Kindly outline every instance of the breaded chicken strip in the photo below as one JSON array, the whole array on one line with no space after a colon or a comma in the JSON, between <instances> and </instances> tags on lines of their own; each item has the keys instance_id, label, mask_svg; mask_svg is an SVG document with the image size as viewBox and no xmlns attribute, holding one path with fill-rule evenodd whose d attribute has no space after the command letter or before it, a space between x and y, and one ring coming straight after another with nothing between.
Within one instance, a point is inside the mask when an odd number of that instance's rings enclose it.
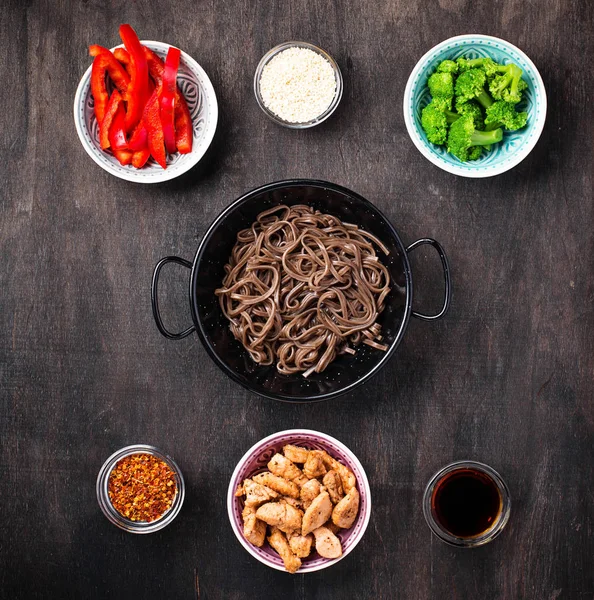
<instances>
[{"instance_id":1,"label":"breaded chicken strip","mask_svg":"<svg viewBox=\"0 0 594 600\"><path fill-rule=\"evenodd\" d=\"M246 479L243 484L243 488L246 495L245 505L256 507L264 503L279 497L279 494L273 490L253 481L250 479Z\"/></svg>"},{"instance_id":2,"label":"breaded chicken strip","mask_svg":"<svg viewBox=\"0 0 594 600\"><path fill-rule=\"evenodd\" d=\"M299 498L299 487L293 482L268 472L264 472L252 477L254 481L275 491L284 496L289 496L293 498Z\"/></svg>"},{"instance_id":3,"label":"breaded chicken strip","mask_svg":"<svg viewBox=\"0 0 594 600\"><path fill-rule=\"evenodd\" d=\"M326 492L322 492L315 498L305 512L302 521L302 535L306 535L324 524L330 517L332 513L332 505L329 494Z\"/></svg>"},{"instance_id":4,"label":"breaded chicken strip","mask_svg":"<svg viewBox=\"0 0 594 600\"><path fill-rule=\"evenodd\" d=\"M287 539L291 549L298 558L306 558L310 554L313 543L313 536L310 534L303 536L298 533L295 532L286 534Z\"/></svg>"},{"instance_id":5,"label":"breaded chicken strip","mask_svg":"<svg viewBox=\"0 0 594 600\"><path fill-rule=\"evenodd\" d=\"M285 536L278 528L274 527L273 526L271 534L267 538L270 545L280 556L284 563L286 570L291 573L295 573L301 566L301 560L293 553Z\"/></svg>"},{"instance_id":6,"label":"breaded chicken strip","mask_svg":"<svg viewBox=\"0 0 594 600\"><path fill-rule=\"evenodd\" d=\"M264 543L266 532L266 523L257 519L255 507L245 506L242 513L244 525L243 533L246 539L252 544L260 548Z\"/></svg>"},{"instance_id":7,"label":"breaded chicken strip","mask_svg":"<svg viewBox=\"0 0 594 600\"><path fill-rule=\"evenodd\" d=\"M309 452L307 459L303 467L303 473L308 479L312 479L323 476L327 471L322 459L321 451L314 451Z\"/></svg>"},{"instance_id":8,"label":"breaded chicken strip","mask_svg":"<svg viewBox=\"0 0 594 600\"><path fill-rule=\"evenodd\" d=\"M330 469L336 470L341 479L344 491L347 492L352 488L356 486L356 477L348 468L324 451L320 451L321 453L324 464Z\"/></svg>"},{"instance_id":9,"label":"breaded chicken strip","mask_svg":"<svg viewBox=\"0 0 594 600\"><path fill-rule=\"evenodd\" d=\"M297 499L288 496L284 496L279 499L279 502L283 502L288 504L297 509L300 510L303 508L303 504L301 500Z\"/></svg>"},{"instance_id":10,"label":"breaded chicken strip","mask_svg":"<svg viewBox=\"0 0 594 600\"><path fill-rule=\"evenodd\" d=\"M278 476L294 482L300 487L306 483L308 479L296 465L284 456L277 453L272 457L267 466L271 473Z\"/></svg>"},{"instance_id":11,"label":"breaded chicken strip","mask_svg":"<svg viewBox=\"0 0 594 600\"><path fill-rule=\"evenodd\" d=\"M344 529L350 528L353 524L356 518L358 512L360 496L356 488L354 486L335 507L332 513L332 520L334 524Z\"/></svg>"},{"instance_id":12,"label":"breaded chicken strip","mask_svg":"<svg viewBox=\"0 0 594 600\"><path fill-rule=\"evenodd\" d=\"M295 463L301 464L305 463L308 457L309 452L307 449L289 444L283 447L283 452L286 458Z\"/></svg>"},{"instance_id":13,"label":"breaded chicken strip","mask_svg":"<svg viewBox=\"0 0 594 600\"><path fill-rule=\"evenodd\" d=\"M300 496L304 509L308 508L313 500L320 494L320 490L321 486L317 479L311 479L301 487Z\"/></svg>"},{"instance_id":14,"label":"breaded chicken strip","mask_svg":"<svg viewBox=\"0 0 594 600\"><path fill-rule=\"evenodd\" d=\"M342 549L340 541L335 534L326 527L322 526L314 530L313 534L315 537L315 544L316 550L320 556L330 559L339 558L342 554Z\"/></svg>"},{"instance_id":15,"label":"breaded chicken strip","mask_svg":"<svg viewBox=\"0 0 594 600\"><path fill-rule=\"evenodd\" d=\"M323 479L323 483L327 490L333 503L333 504L337 504L343 497L344 493L341 480L339 474L335 470L331 470L326 473Z\"/></svg>"},{"instance_id":16,"label":"breaded chicken strip","mask_svg":"<svg viewBox=\"0 0 594 600\"><path fill-rule=\"evenodd\" d=\"M285 533L300 530L302 525L302 514L299 510L284 502L270 502L259 507L256 513L257 518L272 526L277 527Z\"/></svg>"}]
</instances>

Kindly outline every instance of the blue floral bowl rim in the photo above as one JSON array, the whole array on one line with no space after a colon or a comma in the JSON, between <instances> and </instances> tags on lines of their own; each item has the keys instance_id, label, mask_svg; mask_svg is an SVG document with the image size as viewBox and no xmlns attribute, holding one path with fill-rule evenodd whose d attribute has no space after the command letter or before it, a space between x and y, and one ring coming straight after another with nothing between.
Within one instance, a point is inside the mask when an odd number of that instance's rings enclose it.
<instances>
[{"instance_id":1,"label":"blue floral bowl rim","mask_svg":"<svg viewBox=\"0 0 594 600\"><path fill-rule=\"evenodd\" d=\"M408 134L416 147L430 162L442 169L456 175L472 178L483 178L498 175L507 171L514 167L527 157L536 144L543 130L546 119L547 107L547 99L545 86L539 71L532 61L523 51L513 44L503 39L492 36L480 34L465 34L449 38L434 46L425 53L416 64L409 77L406 85L403 100L403 113ZM420 136L414 115L410 107L410 100L416 88L415 80L420 71L425 68L425 64L431 57L435 57L453 43L462 47L466 42L475 43L478 41L495 42L520 55L533 72L536 84L535 91L538 100L541 105L538 120L533 124L534 129L532 140L519 149L507 163L490 166L478 166L473 169L458 167L441 160L427 149L427 142Z\"/></svg>"}]
</instances>

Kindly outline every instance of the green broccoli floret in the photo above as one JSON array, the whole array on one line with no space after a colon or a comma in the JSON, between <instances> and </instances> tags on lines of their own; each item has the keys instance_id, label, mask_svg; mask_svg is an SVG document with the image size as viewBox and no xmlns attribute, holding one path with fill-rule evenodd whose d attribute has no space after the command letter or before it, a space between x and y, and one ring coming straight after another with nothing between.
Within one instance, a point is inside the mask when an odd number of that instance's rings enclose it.
<instances>
[{"instance_id":1,"label":"green broccoli floret","mask_svg":"<svg viewBox=\"0 0 594 600\"><path fill-rule=\"evenodd\" d=\"M474 68L482 68L489 77L495 74L498 66L493 60L487 57L486 58L468 59L462 57L457 59L458 68L461 73Z\"/></svg>"},{"instance_id":2,"label":"green broccoli floret","mask_svg":"<svg viewBox=\"0 0 594 600\"><path fill-rule=\"evenodd\" d=\"M511 63L507 65L499 65L496 72L498 73L492 80L489 85L489 89L493 97L497 100L503 100L507 102L516 103L521 102L522 91L527 88L527 84L522 78L523 70L515 64Z\"/></svg>"},{"instance_id":3,"label":"green broccoli floret","mask_svg":"<svg viewBox=\"0 0 594 600\"><path fill-rule=\"evenodd\" d=\"M470 156L474 156L475 151L469 152L470 149L475 146L487 146L501 141L503 137L503 131L499 129L487 132L476 130L472 116L468 115L463 115L451 125L447 140L448 151L463 162L469 160Z\"/></svg>"},{"instance_id":4,"label":"green broccoli floret","mask_svg":"<svg viewBox=\"0 0 594 600\"><path fill-rule=\"evenodd\" d=\"M487 130L495 129L499 127L503 127L509 131L514 131L525 126L528 118L528 112L516 112L515 104L503 101L497 101L489 107L486 111L485 125Z\"/></svg>"},{"instance_id":5,"label":"green broccoli floret","mask_svg":"<svg viewBox=\"0 0 594 600\"><path fill-rule=\"evenodd\" d=\"M455 61L446 59L440 63L437 67L436 72L457 74L459 69L458 65Z\"/></svg>"},{"instance_id":6,"label":"green broccoli floret","mask_svg":"<svg viewBox=\"0 0 594 600\"><path fill-rule=\"evenodd\" d=\"M439 101L441 99L435 99L421 111L421 124L427 135L427 139L434 144L441 145L445 143L447 138L447 126L455 121L460 116L446 108L443 103Z\"/></svg>"},{"instance_id":7,"label":"green broccoli floret","mask_svg":"<svg viewBox=\"0 0 594 600\"><path fill-rule=\"evenodd\" d=\"M451 107L451 100L454 95L454 79L452 73L433 73L428 79L428 85L432 98L439 98L448 99Z\"/></svg>"},{"instance_id":8,"label":"green broccoli floret","mask_svg":"<svg viewBox=\"0 0 594 600\"><path fill-rule=\"evenodd\" d=\"M460 104L457 108L457 112L461 115L463 114L472 116L474 123L476 129L482 130L484 127L484 118L482 110L480 106L474 101L470 101Z\"/></svg>"},{"instance_id":9,"label":"green broccoli floret","mask_svg":"<svg viewBox=\"0 0 594 600\"><path fill-rule=\"evenodd\" d=\"M466 102L475 99L485 108L491 105L493 101L484 88L486 81L486 74L482 69L472 68L460 74L457 79L455 84L456 104L457 108Z\"/></svg>"},{"instance_id":10,"label":"green broccoli floret","mask_svg":"<svg viewBox=\"0 0 594 600\"><path fill-rule=\"evenodd\" d=\"M483 146L472 146L468 151L468 160L476 160L480 158L482 154L483 150Z\"/></svg>"}]
</instances>

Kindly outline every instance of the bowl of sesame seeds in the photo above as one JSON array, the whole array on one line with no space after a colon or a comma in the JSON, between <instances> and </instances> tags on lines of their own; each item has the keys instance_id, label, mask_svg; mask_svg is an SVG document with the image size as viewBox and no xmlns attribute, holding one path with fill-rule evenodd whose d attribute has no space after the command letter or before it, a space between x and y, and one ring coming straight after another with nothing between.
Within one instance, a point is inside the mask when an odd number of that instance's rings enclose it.
<instances>
[{"instance_id":1,"label":"bowl of sesame seeds","mask_svg":"<svg viewBox=\"0 0 594 600\"><path fill-rule=\"evenodd\" d=\"M185 487L181 471L173 459L153 446L147 445L131 445L118 450L105 461L98 475L96 488L99 505L107 519L115 525L128 532L140 534L152 533L161 529L170 523L178 514L184 501Z\"/></svg>"},{"instance_id":2,"label":"bowl of sesame seeds","mask_svg":"<svg viewBox=\"0 0 594 600\"><path fill-rule=\"evenodd\" d=\"M329 54L317 46L306 42L291 41L276 46L264 55L257 67L254 79L254 90L257 102L264 113L277 124L294 129L303 129L315 126L327 119L335 110L340 102L343 91L343 80L339 66Z\"/></svg>"}]
</instances>

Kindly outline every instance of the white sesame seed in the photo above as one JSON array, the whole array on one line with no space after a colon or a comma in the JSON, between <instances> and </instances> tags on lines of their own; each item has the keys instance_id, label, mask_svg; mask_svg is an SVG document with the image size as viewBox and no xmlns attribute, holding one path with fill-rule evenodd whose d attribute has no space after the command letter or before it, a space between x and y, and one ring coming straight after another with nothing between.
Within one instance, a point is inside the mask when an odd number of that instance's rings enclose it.
<instances>
[{"instance_id":1,"label":"white sesame seed","mask_svg":"<svg viewBox=\"0 0 594 600\"><path fill-rule=\"evenodd\" d=\"M336 93L336 82L333 68L328 60L316 52L308 48L294 47L282 51L271 59L263 68L260 80L260 92L264 105L282 120L291 123L306 123L320 116L331 104Z\"/></svg>"}]
</instances>

